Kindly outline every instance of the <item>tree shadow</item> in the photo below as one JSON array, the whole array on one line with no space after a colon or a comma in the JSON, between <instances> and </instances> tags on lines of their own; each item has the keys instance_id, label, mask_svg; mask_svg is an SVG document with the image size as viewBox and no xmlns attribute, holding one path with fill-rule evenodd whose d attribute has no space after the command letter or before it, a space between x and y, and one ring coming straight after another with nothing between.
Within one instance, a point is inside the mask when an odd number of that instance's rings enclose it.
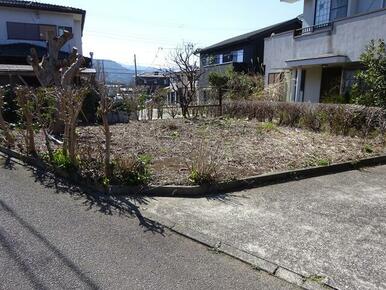
<instances>
[{"instance_id":1,"label":"tree shadow","mask_svg":"<svg viewBox=\"0 0 386 290\"><path fill-rule=\"evenodd\" d=\"M1 155L0 158L5 160L4 161L3 164L2 163L4 169L11 170L15 170L14 163L13 164L12 160L10 156L7 156Z\"/></svg>"},{"instance_id":2,"label":"tree shadow","mask_svg":"<svg viewBox=\"0 0 386 290\"><path fill-rule=\"evenodd\" d=\"M4 202L0 199L0 206L5 212L19 223L30 234L46 247L48 251L54 254L67 268L71 270L88 289L100 289L96 283L89 277L75 264L66 256L53 244L49 240L26 221ZM26 276L36 289L48 289L38 277L34 273L35 269L26 263L16 248L15 243L8 238L6 232L0 228L0 244L14 261L19 268Z\"/></svg>"},{"instance_id":3,"label":"tree shadow","mask_svg":"<svg viewBox=\"0 0 386 290\"><path fill-rule=\"evenodd\" d=\"M140 206L148 204L151 198L146 196L132 195L123 196L111 195L96 191L89 188L75 185L70 183L64 179L56 176L52 173L44 170L28 167L36 181L40 183L47 188L54 189L57 194L63 193L71 195L75 199L83 199L82 203L86 208L88 210L95 210L106 215L118 215L132 218L133 217L137 218L141 227L143 227L145 232L150 232L156 234L160 234L164 237L164 226L143 216L140 210Z\"/></svg>"},{"instance_id":4,"label":"tree shadow","mask_svg":"<svg viewBox=\"0 0 386 290\"><path fill-rule=\"evenodd\" d=\"M204 197L209 201L215 201L220 202L225 204L234 205L241 205L243 204L239 202L236 200L245 199L250 199L247 196L238 194L230 193L226 193L222 194L217 194L211 195Z\"/></svg>"}]
</instances>

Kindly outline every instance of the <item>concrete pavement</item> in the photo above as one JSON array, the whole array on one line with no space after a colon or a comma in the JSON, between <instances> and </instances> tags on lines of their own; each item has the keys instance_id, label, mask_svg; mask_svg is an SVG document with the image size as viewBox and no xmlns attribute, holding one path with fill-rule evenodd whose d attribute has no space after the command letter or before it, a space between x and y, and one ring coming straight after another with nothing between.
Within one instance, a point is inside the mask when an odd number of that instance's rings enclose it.
<instances>
[{"instance_id":1,"label":"concrete pavement","mask_svg":"<svg viewBox=\"0 0 386 290\"><path fill-rule=\"evenodd\" d=\"M254 270L248 265L224 255L211 251L206 247L171 232L143 216L138 206L146 206L153 202L151 199L140 198L133 200L122 198L106 198L102 196L85 194L64 184L56 182L51 176L29 170L22 166L13 163L7 164L0 156L0 289L299 289L299 288L265 273Z\"/></svg>"},{"instance_id":2,"label":"concrete pavement","mask_svg":"<svg viewBox=\"0 0 386 290\"><path fill-rule=\"evenodd\" d=\"M180 228L195 232L220 244L226 244L234 248L271 262L316 281L327 281L329 285L342 289L386 289L386 165L358 171L354 171L254 189L232 194L210 198L192 199L158 198L141 207L144 213L169 221Z\"/></svg>"}]
</instances>

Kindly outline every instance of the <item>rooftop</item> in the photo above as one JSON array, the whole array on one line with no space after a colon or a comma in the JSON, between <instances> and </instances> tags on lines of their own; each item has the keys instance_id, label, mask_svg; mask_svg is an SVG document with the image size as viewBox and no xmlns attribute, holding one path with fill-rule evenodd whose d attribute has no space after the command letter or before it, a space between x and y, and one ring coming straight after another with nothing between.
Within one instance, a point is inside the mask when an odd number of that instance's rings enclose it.
<instances>
[{"instance_id":1,"label":"rooftop","mask_svg":"<svg viewBox=\"0 0 386 290\"><path fill-rule=\"evenodd\" d=\"M86 11L82 9L64 6L49 4L32 1L10 0L0 0L0 7L4 7L17 8L25 9L40 10L57 12L62 13L66 13L77 14L82 15L82 28L83 28L85 20Z\"/></svg>"},{"instance_id":2,"label":"rooftop","mask_svg":"<svg viewBox=\"0 0 386 290\"><path fill-rule=\"evenodd\" d=\"M297 23L301 24L300 16L293 19L283 22L276 24L257 30L244 34L228 39L213 45L207 47L200 50L200 52L204 52L225 47L231 45L232 45L243 42L248 41L254 38L263 37L268 33L273 33L270 31L277 29L279 29L284 26L293 24L299 22Z\"/></svg>"}]
</instances>

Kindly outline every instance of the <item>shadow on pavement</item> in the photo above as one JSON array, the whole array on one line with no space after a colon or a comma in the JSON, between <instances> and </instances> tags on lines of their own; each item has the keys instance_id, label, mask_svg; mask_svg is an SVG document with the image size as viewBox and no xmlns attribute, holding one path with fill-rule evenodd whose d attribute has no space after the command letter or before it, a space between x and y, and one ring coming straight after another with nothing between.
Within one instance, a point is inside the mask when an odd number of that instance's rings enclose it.
<instances>
[{"instance_id":1,"label":"shadow on pavement","mask_svg":"<svg viewBox=\"0 0 386 290\"><path fill-rule=\"evenodd\" d=\"M8 157L2 157L0 160L5 160L2 163L2 165L4 169L12 170L16 169L14 167L14 163L12 162L11 157L7 156Z\"/></svg>"},{"instance_id":2,"label":"shadow on pavement","mask_svg":"<svg viewBox=\"0 0 386 290\"><path fill-rule=\"evenodd\" d=\"M85 199L83 205L87 207L87 210L96 209L97 211L106 215L112 215L116 214L128 217L135 217L139 220L139 225L145 229L145 232L150 232L156 234L160 234L164 237L164 227L160 224L144 217L141 213L138 205L144 205L148 204L150 198L143 196L119 196L109 195L91 190L87 188L82 188L74 185L61 178L60 178L49 172L31 167L27 166L27 170L31 171L32 175L35 179L35 181L40 183L47 188L55 189L56 193L62 193L69 194L76 199ZM13 169L15 161L9 159L7 169Z\"/></svg>"},{"instance_id":3,"label":"shadow on pavement","mask_svg":"<svg viewBox=\"0 0 386 290\"><path fill-rule=\"evenodd\" d=\"M250 199L246 196L243 196L243 195L227 193L228 194L220 194L208 196L205 198L209 201L215 201L220 202L225 204L234 205L241 205L241 203L236 201L238 200L237 199L243 198L244 199Z\"/></svg>"},{"instance_id":4,"label":"shadow on pavement","mask_svg":"<svg viewBox=\"0 0 386 290\"><path fill-rule=\"evenodd\" d=\"M57 248L45 237L39 232L31 225L22 218L12 209L4 202L0 200L0 208L2 208L24 228L31 234L35 237L51 252L67 267L80 279L87 288L92 289L99 289L96 283L89 277L76 265ZM17 249L15 248L15 244L10 241L8 241L6 233L0 228L0 245L4 248L7 253L16 263L21 270L27 277L36 289L50 289L45 287L42 282L38 279L34 273L34 269L29 265L25 263L19 254Z\"/></svg>"}]
</instances>

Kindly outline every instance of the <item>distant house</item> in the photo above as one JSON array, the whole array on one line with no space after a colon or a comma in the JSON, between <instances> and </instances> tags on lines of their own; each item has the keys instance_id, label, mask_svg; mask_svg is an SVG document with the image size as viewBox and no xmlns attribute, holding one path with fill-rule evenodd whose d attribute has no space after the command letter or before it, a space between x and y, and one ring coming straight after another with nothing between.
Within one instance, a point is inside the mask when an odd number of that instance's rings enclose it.
<instances>
[{"instance_id":1,"label":"distant house","mask_svg":"<svg viewBox=\"0 0 386 290\"><path fill-rule=\"evenodd\" d=\"M47 54L46 32L51 31L60 36L64 30L72 32L74 36L63 48L60 56L65 57L71 51L73 47L77 47L79 53L82 54L82 37L85 21L86 11L80 9L55 5L39 3L34 1L0 0L0 84L19 83L21 78L30 84L34 84L38 81L34 78L32 67L28 65L27 58L32 47L36 49L39 56L42 57ZM86 67L91 67L91 60L86 58ZM93 72L93 70L89 70L85 72Z\"/></svg>"},{"instance_id":2,"label":"distant house","mask_svg":"<svg viewBox=\"0 0 386 290\"><path fill-rule=\"evenodd\" d=\"M265 81L267 85L274 83L279 80L285 80L287 88L287 100L299 102L320 102L337 95L343 95L348 92L353 83L355 72L361 68L360 56L371 40L375 39L386 39L386 0L302 0L304 4L304 10L302 28L296 30L270 36L265 41L265 52L264 62L266 69ZM295 0L280 0L289 3L298 2Z\"/></svg>"},{"instance_id":3,"label":"distant house","mask_svg":"<svg viewBox=\"0 0 386 290\"><path fill-rule=\"evenodd\" d=\"M270 35L294 30L295 29L301 28L301 21L298 17L291 20L280 23L245 34L223 41L200 50L200 59L201 75L199 83L200 90L205 92L205 89L209 87L208 77L211 72L216 71L224 72L228 69L232 69L238 71L257 73L263 73L264 47L264 39Z\"/></svg>"},{"instance_id":4,"label":"distant house","mask_svg":"<svg viewBox=\"0 0 386 290\"><path fill-rule=\"evenodd\" d=\"M182 71L177 71L173 73L169 73L170 77L170 84L168 92L167 101L167 105L174 105L179 103L182 95L186 95L187 92L192 91L189 87L190 83L187 77ZM193 90L195 90L195 97L193 97L192 104L198 105L200 102L199 98L198 81L195 81ZM195 74L194 78L197 79L199 78L199 70L194 70Z\"/></svg>"},{"instance_id":5,"label":"distant house","mask_svg":"<svg viewBox=\"0 0 386 290\"><path fill-rule=\"evenodd\" d=\"M167 74L163 72L157 71L153 72L147 72L140 74L136 77L136 85L145 87L148 91L149 94L154 93L157 89L162 88L166 88L170 86L170 76Z\"/></svg>"}]
</instances>

